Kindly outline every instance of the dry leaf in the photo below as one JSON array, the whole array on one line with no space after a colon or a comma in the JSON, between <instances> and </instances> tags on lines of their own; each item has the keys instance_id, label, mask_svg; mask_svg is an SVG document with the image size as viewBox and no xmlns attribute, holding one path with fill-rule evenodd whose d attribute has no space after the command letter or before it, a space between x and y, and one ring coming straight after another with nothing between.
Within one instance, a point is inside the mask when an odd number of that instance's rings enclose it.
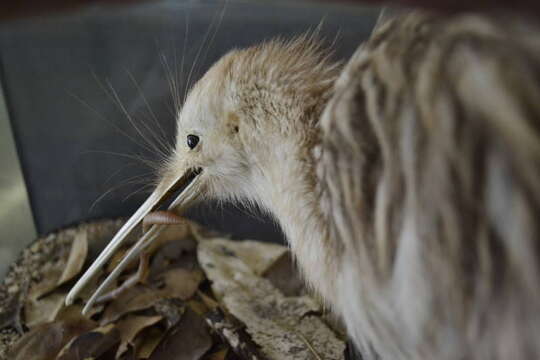
<instances>
[{"instance_id":1,"label":"dry leaf","mask_svg":"<svg viewBox=\"0 0 540 360\"><path fill-rule=\"evenodd\" d=\"M198 291L198 294L201 299L208 309L213 310L219 307L219 303L216 300L209 296L205 294L201 291Z\"/></svg>"},{"instance_id":2,"label":"dry leaf","mask_svg":"<svg viewBox=\"0 0 540 360\"><path fill-rule=\"evenodd\" d=\"M49 263L44 266L42 270L42 280L39 282L31 286L28 295L28 299L32 300L36 300L44 295L49 293L54 290L57 286L58 280L61 276L67 259L63 258L54 263Z\"/></svg>"},{"instance_id":3,"label":"dry leaf","mask_svg":"<svg viewBox=\"0 0 540 360\"><path fill-rule=\"evenodd\" d=\"M41 324L53 321L64 305L64 301L67 294L56 292L38 300L36 299L29 299L26 303L24 308L25 320L25 324L29 329Z\"/></svg>"},{"instance_id":4,"label":"dry leaf","mask_svg":"<svg viewBox=\"0 0 540 360\"><path fill-rule=\"evenodd\" d=\"M186 306L185 303L178 299L163 299L154 304L153 308L155 312L163 317L166 321L167 329L171 328L179 322L181 318L185 311Z\"/></svg>"},{"instance_id":5,"label":"dry leaf","mask_svg":"<svg viewBox=\"0 0 540 360\"><path fill-rule=\"evenodd\" d=\"M139 257L139 263L138 268L136 273L132 274L125 280L124 280L120 286L112 288L107 292L100 296L96 301L98 303L108 302L120 296L123 292L139 283L145 283L149 273L149 255L146 253L142 253Z\"/></svg>"},{"instance_id":6,"label":"dry leaf","mask_svg":"<svg viewBox=\"0 0 540 360\"><path fill-rule=\"evenodd\" d=\"M175 268L163 273L161 276L165 285L162 290L161 288L162 296L168 298L179 298L183 300L187 300L193 296L197 290L200 284L205 279L204 274L201 269L189 270L181 268Z\"/></svg>"},{"instance_id":7,"label":"dry leaf","mask_svg":"<svg viewBox=\"0 0 540 360\"><path fill-rule=\"evenodd\" d=\"M61 292L50 293L50 292L60 285L70 280L80 272L84 264L88 251L87 234L86 230L79 230L72 243L67 260L61 260L57 262L55 266L51 267L49 271L44 273L44 280L36 287L32 288L24 309L25 313L25 324L30 328L40 324L54 320L63 306L64 300L67 294ZM60 273L60 266L64 269ZM50 294L44 297L41 296L48 293Z\"/></svg>"},{"instance_id":8,"label":"dry leaf","mask_svg":"<svg viewBox=\"0 0 540 360\"><path fill-rule=\"evenodd\" d=\"M206 314L209 310L209 308L203 302L196 300L192 299L188 301L188 307L197 314L202 316Z\"/></svg>"},{"instance_id":9,"label":"dry leaf","mask_svg":"<svg viewBox=\"0 0 540 360\"><path fill-rule=\"evenodd\" d=\"M137 335L141 331L145 328L149 326L153 325L162 320L162 316L130 316L118 322L116 326L120 334L121 342L116 354L116 359L121 358L119 357L128 350L128 344L134 345L133 340Z\"/></svg>"},{"instance_id":10,"label":"dry leaf","mask_svg":"<svg viewBox=\"0 0 540 360\"><path fill-rule=\"evenodd\" d=\"M151 244L150 248L144 251L139 257L138 267L137 272L124 281L120 287L113 288L100 297L97 302L105 302L117 297L124 291L138 283L146 283L151 272L154 278L158 277L165 278L165 283L166 287L165 292L162 296L167 297L178 297L183 299L191 296L195 290L190 290L193 286L197 287L203 276L201 271L190 275L183 273L178 274L179 279L175 281L168 274L163 275L159 272L165 271L179 264L184 267L188 266L189 269L193 269L196 264L196 255L193 239L178 239L178 230L185 230L186 226L179 227L175 226L175 236L171 237L170 230L164 232L165 236L163 234ZM112 271L118 264L126 254L128 250L121 250L114 255L108 266L108 271ZM128 273L132 265L137 265L136 259L123 271ZM190 261L181 260L182 256L189 253L190 257ZM159 252L153 259L151 267L149 261L155 251Z\"/></svg>"},{"instance_id":11,"label":"dry leaf","mask_svg":"<svg viewBox=\"0 0 540 360\"><path fill-rule=\"evenodd\" d=\"M56 359L59 360L83 360L97 358L113 350L115 346L120 342L120 336L119 332L112 323L106 326L94 329L75 338L66 345L59 354Z\"/></svg>"},{"instance_id":12,"label":"dry leaf","mask_svg":"<svg viewBox=\"0 0 540 360\"><path fill-rule=\"evenodd\" d=\"M136 344L135 348L136 358L141 359L147 359L151 356L153 352L161 342L165 335L165 332L160 329L156 327L151 327L146 330L135 339Z\"/></svg>"},{"instance_id":13,"label":"dry leaf","mask_svg":"<svg viewBox=\"0 0 540 360\"><path fill-rule=\"evenodd\" d=\"M41 325L36 327L22 337L13 347L8 358L11 360L47 360L54 359L56 355L71 339L95 327L96 323L82 317L67 321L60 321Z\"/></svg>"},{"instance_id":14,"label":"dry leaf","mask_svg":"<svg viewBox=\"0 0 540 360\"><path fill-rule=\"evenodd\" d=\"M86 230L80 230L74 239L72 244L65 268L56 284L60 285L70 280L78 274L81 270L85 262L88 251L87 233Z\"/></svg>"},{"instance_id":15,"label":"dry leaf","mask_svg":"<svg viewBox=\"0 0 540 360\"><path fill-rule=\"evenodd\" d=\"M175 354L175 360L198 360L208 351L212 344L212 340L204 320L194 312L189 309L187 309L180 322L168 331L165 337L151 355L150 360L170 360L171 354Z\"/></svg>"},{"instance_id":16,"label":"dry leaf","mask_svg":"<svg viewBox=\"0 0 540 360\"><path fill-rule=\"evenodd\" d=\"M236 319L226 314L220 308L216 308L205 315L205 321L218 336L228 344L233 352L242 359L246 359L269 360L269 358L262 352L260 348L253 340L248 332L249 330L240 322Z\"/></svg>"},{"instance_id":17,"label":"dry leaf","mask_svg":"<svg viewBox=\"0 0 540 360\"><path fill-rule=\"evenodd\" d=\"M328 360L333 359L337 360L343 358L344 344L324 323L318 316L305 316L320 311L320 305L315 301L307 296L297 297L286 297L272 285L270 281L255 274L253 270L237 257L231 256L226 250L230 244L234 248L234 242L226 239L199 241L198 251L199 261L212 285L213 291L230 313L246 325L247 331L255 342L262 347L262 351L268 358L277 359L305 359L317 356Z\"/></svg>"},{"instance_id":18,"label":"dry leaf","mask_svg":"<svg viewBox=\"0 0 540 360\"><path fill-rule=\"evenodd\" d=\"M107 324L118 319L125 314L149 308L162 298L160 295L160 291L143 285L136 285L136 286L129 288L125 291L107 306L101 322L102 325Z\"/></svg>"},{"instance_id":19,"label":"dry leaf","mask_svg":"<svg viewBox=\"0 0 540 360\"><path fill-rule=\"evenodd\" d=\"M104 270L100 268L94 277L90 279L89 283L83 288L77 297L79 299L83 300L83 302L87 302L101 283L103 281L104 275ZM109 288L108 286L108 289L113 288L117 286L116 282L113 282Z\"/></svg>"},{"instance_id":20,"label":"dry leaf","mask_svg":"<svg viewBox=\"0 0 540 360\"><path fill-rule=\"evenodd\" d=\"M181 256L183 252L195 252L196 243L192 237L188 237L191 232L190 225L186 222L185 224L175 225L170 225L164 228L164 229L143 253L148 257L152 257L153 256L156 258L153 263L153 274L157 274L169 268L175 257ZM177 242L177 245L168 245L172 242ZM155 268L161 266L165 265L160 268ZM153 255L157 252L157 256Z\"/></svg>"},{"instance_id":21,"label":"dry leaf","mask_svg":"<svg viewBox=\"0 0 540 360\"><path fill-rule=\"evenodd\" d=\"M80 226L80 228L84 228L88 234L88 252L87 259L89 263L95 260L102 251L109 243L111 239L125 223L125 220L116 220L110 221L100 221L87 225ZM136 242L139 238L138 234L140 233L140 226L136 226L134 230L128 234L124 244L127 246Z\"/></svg>"},{"instance_id":22,"label":"dry leaf","mask_svg":"<svg viewBox=\"0 0 540 360\"><path fill-rule=\"evenodd\" d=\"M121 248L114 253L108 264L105 270L109 273L113 271L120 263L128 252L129 248ZM127 272L134 270L137 266L137 259L133 259L126 267L124 271Z\"/></svg>"},{"instance_id":23,"label":"dry leaf","mask_svg":"<svg viewBox=\"0 0 540 360\"><path fill-rule=\"evenodd\" d=\"M274 262L262 275L269 280L277 288L286 296L299 296L305 293L305 288L303 279L301 277L299 272L289 251L287 251Z\"/></svg>"},{"instance_id":24,"label":"dry leaf","mask_svg":"<svg viewBox=\"0 0 540 360\"><path fill-rule=\"evenodd\" d=\"M229 352L229 348L223 348L204 357L204 360L224 360L226 359Z\"/></svg>"},{"instance_id":25,"label":"dry leaf","mask_svg":"<svg viewBox=\"0 0 540 360\"><path fill-rule=\"evenodd\" d=\"M88 249L86 230L79 230L72 243L69 253L62 247L57 255L58 261L47 263L42 269L42 279L39 283L35 284L31 287L28 295L29 299L35 300L51 292L64 283L70 280L79 273L83 266L87 255Z\"/></svg>"},{"instance_id":26,"label":"dry leaf","mask_svg":"<svg viewBox=\"0 0 540 360\"><path fill-rule=\"evenodd\" d=\"M10 326L14 328L20 335L24 332L21 320L21 312L23 305L23 296L29 288L26 282L25 290L21 292L13 294L0 315L0 330L6 327Z\"/></svg>"},{"instance_id":27,"label":"dry leaf","mask_svg":"<svg viewBox=\"0 0 540 360\"><path fill-rule=\"evenodd\" d=\"M188 237L191 233L191 225L187 219L185 224L168 225L160 234L154 243L155 245L155 249L163 247L163 245L169 242L180 240ZM153 246L151 244L150 248Z\"/></svg>"},{"instance_id":28,"label":"dry leaf","mask_svg":"<svg viewBox=\"0 0 540 360\"><path fill-rule=\"evenodd\" d=\"M245 240L241 241L227 242L223 249L231 256L235 256L239 258L254 271L255 274L260 275L264 273L271 265L285 253L288 252L287 247L281 245L249 240ZM215 239L214 241L220 242L222 239Z\"/></svg>"},{"instance_id":29,"label":"dry leaf","mask_svg":"<svg viewBox=\"0 0 540 360\"><path fill-rule=\"evenodd\" d=\"M86 315L82 315L83 306L79 304L73 304L73 305L62 307L54 319L56 321L63 320L67 320L83 316L88 319L90 319L96 314L103 311L104 305L94 306Z\"/></svg>"},{"instance_id":30,"label":"dry leaf","mask_svg":"<svg viewBox=\"0 0 540 360\"><path fill-rule=\"evenodd\" d=\"M126 352L118 359L121 360L140 360L136 357L135 350L131 345ZM107 359L99 359L102 360L109 360Z\"/></svg>"},{"instance_id":31,"label":"dry leaf","mask_svg":"<svg viewBox=\"0 0 540 360\"><path fill-rule=\"evenodd\" d=\"M149 278L153 279L159 276L166 271L175 268L194 269L199 268L196 255L196 247L197 245L195 239L191 237L181 239L167 242L160 248L156 252L151 262L150 269L150 274Z\"/></svg>"}]
</instances>

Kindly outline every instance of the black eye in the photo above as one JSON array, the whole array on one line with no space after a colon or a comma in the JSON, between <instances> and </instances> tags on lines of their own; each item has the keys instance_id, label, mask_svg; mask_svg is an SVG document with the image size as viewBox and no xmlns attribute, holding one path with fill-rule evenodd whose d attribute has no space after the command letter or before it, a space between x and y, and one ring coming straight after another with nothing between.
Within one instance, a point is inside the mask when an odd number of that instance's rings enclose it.
<instances>
[{"instance_id":1,"label":"black eye","mask_svg":"<svg viewBox=\"0 0 540 360\"><path fill-rule=\"evenodd\" d=\"M187 144L190 149L194 149L197 145L199 141L199 137L195 135L188 135L187 138Z\"/></svg>"}]
</instances>

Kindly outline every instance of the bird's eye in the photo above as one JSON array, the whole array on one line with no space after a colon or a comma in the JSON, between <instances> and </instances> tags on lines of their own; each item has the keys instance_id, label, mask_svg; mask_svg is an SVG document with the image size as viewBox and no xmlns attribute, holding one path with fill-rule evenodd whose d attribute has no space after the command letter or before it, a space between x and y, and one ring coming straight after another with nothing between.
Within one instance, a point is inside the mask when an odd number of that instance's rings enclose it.
<instances>
[{"instance_id":1,"label":"bird's eye","mask_svg":"<svg viewBox=\"0 0 540 360\"><path fill-rule=\"evenodd\" d=\"M195 135L188 135L187 138L187 144L190 149L194 149L197 145L199 141L199 137Z\"/></svg>"}]
</instances>

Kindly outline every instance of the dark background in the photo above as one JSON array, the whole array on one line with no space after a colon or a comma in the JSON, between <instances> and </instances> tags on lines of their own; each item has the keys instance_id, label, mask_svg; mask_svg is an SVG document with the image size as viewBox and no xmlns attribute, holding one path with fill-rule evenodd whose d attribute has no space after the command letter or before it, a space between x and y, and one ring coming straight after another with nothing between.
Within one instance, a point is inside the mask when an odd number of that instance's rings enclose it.
<instances>
[{"instance_id":1,"label":"dark background","mask_svg":"<svg viewBox=\"0 0 540 360\"><path fill-rule=\"evenodd\" d=\"M144 137L156 143L150 132L160 133L153 116L157 119L169 147L175 134L174 125L173 95L167 81L176 77L182 99L191 67L194 74L191 80L196 80L218 58L234 47L244 47L278 36L289 38L314 28L323 20L322 33L331 43L336 38L336 58L346 59L369 34L377 18L378 9L347 4L240 1L175 1L133 2L125 6L106 7L102 4L81 7L52 16L41 15L5 21L0 25L0 76L3 84L12 126L38 232L42 234L73 224L94 219L128 216L139 206L151 189L133 194L144 184L151 185L153 178L151 166L159 164L158 152L144 144ZM260 214L253 216L251 211L233 206L218 209L213 203L190 211L190 216L203 223L236 237L276 241L283 238L276 225ZM142 156L150 160L146 163L134 160L132 156ZM128 115L136 125L131 124Z\"/></svg>"}]
</instances>

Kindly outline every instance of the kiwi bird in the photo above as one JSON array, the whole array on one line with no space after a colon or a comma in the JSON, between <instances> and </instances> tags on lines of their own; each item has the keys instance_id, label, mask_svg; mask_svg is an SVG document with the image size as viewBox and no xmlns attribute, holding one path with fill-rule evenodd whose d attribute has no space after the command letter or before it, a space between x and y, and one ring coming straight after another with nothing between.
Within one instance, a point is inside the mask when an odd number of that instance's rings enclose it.
<instances>
[{"instance_id":1,"label":"kiwi bird","mask_svg":"<svg viewBox=\"0 0 540 360\"><path fill-rule=\"evenodd\" d=\"M276 40L226 54L194 85L178 115L176 144L153 193L122 228L68 296L69 303L142 219L179 191L169 208L179 212L193 202L211 198L257 204L271 213L281 225L306 281L344 321L348 332L364 359L540 359L539 215L540 197L540 34L535 24L513 14L502 17L470 14L442 17L428 13L415 12L382 22L345 65L332 61L332 53L314 36L304 36L290 41ZM153 240L164 225L153 225L98 291L96 297L128 262Z\"/></svg>"}]
</instances>

